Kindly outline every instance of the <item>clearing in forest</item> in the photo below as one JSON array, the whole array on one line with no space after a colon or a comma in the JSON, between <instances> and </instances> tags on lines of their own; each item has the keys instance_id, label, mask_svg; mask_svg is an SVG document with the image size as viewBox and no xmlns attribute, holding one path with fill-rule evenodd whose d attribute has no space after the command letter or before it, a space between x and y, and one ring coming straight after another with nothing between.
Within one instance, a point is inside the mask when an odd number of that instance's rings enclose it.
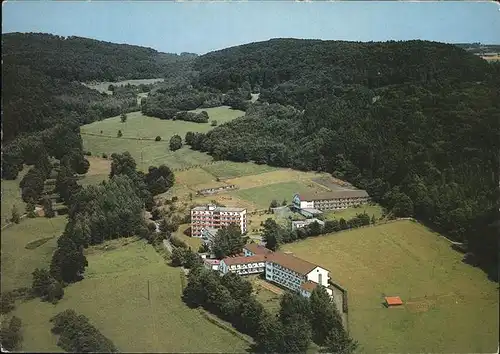
<instances>
[{"instance_id":1,"label":"clearing in forest","mask_svg":"<svg viewBox=\"0 0 500 354\"><path fill-rule=\"evenodd\" d=\"M349 327L351 334L360 344L360 352L368 353L411 352L435 352L450 353L493 352L497 350L499 323L498 285L488 280L483 272L462 262L463 255L451 249L449 242L420 224L410 221L398 221L391 223L311 238L282 246L283 250L291 251L297 256L329 269L333 280L348 289ZM400 296L405 304L399 308L388 309L383 306L384 296Z\"/></svg>"},{"instance_id":2,"label":"clearing in forest","mask_svg":"<svg viewBox=\"0 0 500 354\"><path fill-rule=\"evenodd\" d=\"M91 152L93 156L100 156L104 153L109 156L113 153L122 153L128 150L136 161L140 170L147 171L149 166L164 164L172 168L177 169L205 165L213 161L212 157L204 153L192 150L187 145L172 153L169 148L169 140L173 135L178 134L184 139L186 133L190 131L195 132L207 132L214 128L211 124L211 120L217 120L218 124L232 120L245 113L225 107L205 108L210 118L209 123L198 123L176 120L166 120L145 116L140 112L128 113L126 122L122 123L119 116L92 123L81 127L81 132L85 150ZM120 138L116 137L119 129L124 135ZM161 141L155 141L156 136L160 136Z\"/></svg>"}]
</instances>

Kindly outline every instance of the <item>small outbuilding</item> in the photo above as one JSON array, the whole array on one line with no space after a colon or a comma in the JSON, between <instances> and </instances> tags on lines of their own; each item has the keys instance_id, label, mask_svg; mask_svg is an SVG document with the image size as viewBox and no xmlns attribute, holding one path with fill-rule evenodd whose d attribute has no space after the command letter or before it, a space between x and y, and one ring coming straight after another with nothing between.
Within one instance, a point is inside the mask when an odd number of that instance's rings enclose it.
<instances>
[{"instance_id":1,"label":"small outbuilding","mask_svg":"<svg viewBox=\"0 0 500 354\"><path fill-rule=\"evenodd\" d=\"M403 304L403 303L400 297L398 296L394 296L392 297L385 297L386 306L389 307L399 306Z\"/></svg>"}]
</instances>

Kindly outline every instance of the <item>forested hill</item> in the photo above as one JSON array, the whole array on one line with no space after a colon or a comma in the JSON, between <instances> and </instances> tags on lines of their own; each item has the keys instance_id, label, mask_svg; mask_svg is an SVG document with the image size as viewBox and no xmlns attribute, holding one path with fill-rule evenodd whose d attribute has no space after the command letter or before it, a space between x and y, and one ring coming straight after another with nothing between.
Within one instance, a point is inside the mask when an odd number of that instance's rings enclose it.
<instances>
[{"instance_id":1,"label":"forested hill","mask_svg":"<svg viewBox=\"0 0 500 354\"><path fill-rule=\"evenodd\" d=\"M86 82L91 80L104 81L117 81L131 79L142 79L163 77L173 63L181 61L192 60L195 56L186 52L181 55L162 53L150 48L123 44L118 44L79 37L63 37L55 35L38 33L11 33L2 35L2 57L4 65L18 65L27 66L51 77L74 81Z\"/></svg>"},{"instance_id":2,"label":"forested hill","mask_svg":"<svg viewBox=\"0 0 500 354\"><path fill-rule=\"evenodd\" d=\"M485 61L453 45L427 41L385 42L355 42L285 39L273 39L273 40L234 47L206 54L196 60L195 67L200 73L199 79L201 84L224 90L240 87L247 81L253 89L265 88L273 96L285 96L280 101L302 106L312 99L331 93L333 89L348 85L359 85L372 88L405 83L422 83L446 81L482 81L487 77L488 65Z\"/></svg>"},{"instance_id":3,"label":"forested hill","mask_svg":"<svg viewBox=\"0 0 500 354\"><path fill-rule=\"evenodd\" d=\"M217 159L249 161L304 170L320 170L329 172L367 190L374 199L384 205L396 216L414 216L455 239L465 241L477 257L477 261L497 274L498 254L498 238L500 122L500 65L491 64L457 46L423 41L367 43L279 39L226 49L199 57L194 65L200 72L198 84L226 90L250 86L254 91L261 90L259 101L248 109L245 116L219 126L205 135L198 135L190 142L193 148L207 151Z\"/></svg>"}]
</instances>

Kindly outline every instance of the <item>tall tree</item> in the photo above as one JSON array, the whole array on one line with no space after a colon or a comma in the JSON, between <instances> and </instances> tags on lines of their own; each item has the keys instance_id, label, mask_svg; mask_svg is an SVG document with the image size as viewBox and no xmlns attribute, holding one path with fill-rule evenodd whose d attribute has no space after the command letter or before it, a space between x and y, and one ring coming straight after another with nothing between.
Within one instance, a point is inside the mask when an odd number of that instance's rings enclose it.
<instances>
[{"instance_id":1,"label":"tall tree","mask_svg":"<svg viewBox=\"0 0 500 354\"><path fill-rule=\"evenodd\" d=\"M276 221L268 217L264 223L263 227L264 229L262 235L263 240L266 244L266 247L274 251L278 249L279 245L281 242L283 230L276 222Z\"/></svg>"},{"instance_id":2,"label":"tall tree","mask_svg":"<svg viewBox=\"0 0 500 354\"><path fill-rule=\"evenodd\" d=\"M58 241L58 246L53 255L50 267L50 274L57 280L69 283L82 280L85 269L88 265L87 259L83 253L83 247L76 245L68 236L62 235Z\"/></svg>"},{"instance_id":3,"label":"tall tree","mask_svg":"<svg viewBox=\"0 0 500 354\"><path fill-rule=\"evenodd\" d=\"M171 151L175 151L181 148L182 146L182 138L178 135L177 134L171 137L173 138L170 139L169 146Z\"/></svg>"},{"instance_id":4,"label":"tall tree","mask_svg":"<svg viewBox=\"0 0 500 354\"><path fill-rule=\"evenodd\" d=\"M231 255L235 255L241 253L243 248L246 243L246 238L242 237L241 228L236 224L231 224L218 230L212 244L212 251L219 260L223 258Z\"/></svg>"}]
</instances>

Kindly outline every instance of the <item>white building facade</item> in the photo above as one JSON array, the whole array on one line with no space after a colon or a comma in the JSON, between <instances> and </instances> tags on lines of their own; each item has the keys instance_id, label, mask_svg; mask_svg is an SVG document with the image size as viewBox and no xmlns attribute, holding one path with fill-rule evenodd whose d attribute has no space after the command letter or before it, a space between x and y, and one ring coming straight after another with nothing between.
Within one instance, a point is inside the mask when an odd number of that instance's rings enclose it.
<instances>
[{"instance_id":1,"label":"white building facade","mask_svg":"<svg viewBox=\"0 0 500 354\"><path fill-rule=\"evenodd\" d=\"M266 259L266 268L265 270L266 280L276 283L291 290L301 293L301 286L307 282L312 282L325 287L328 287L329 283L329 271L316 265L291 255L280 252L275 252L268 255Z\"/></svg>"},{"instance_id":2,"label":"white building facade","mask_svg":"<svg viewBox=\"0 0 500 354\"><path fill-rule=\"evenodd\" d=\"M243 208L220 207L213 205L209 205L205 206L194 207L191 211L191 237L202 237L202 229L219 229L234 223L239 226L242 233L246 233L247 229L247 210Z\"/></svg>"},{"instance_id":3,"label":"white building facade","mask_svg":"<svg viewBox=\"0 0 500 354\"><path fill-rule=\"evenodd\" d=\"M222 275L226 274L230 272L235 273L239 275L247 275L263 273L265 270L265 264L266 264L264 255L253 255L255 256L244 257L246 256L234 257L227 257L221 260L219 264L218 270Z\"/></svg>"},{"instance_id":4,"label":"white building facade","mask_svg":"<svg viewBox=\"0 0 500 354\"><path fill-rule=\"evenodd\" d=\"M367 203L369 200L369 196L367 192L363 190L340 190L336 191L314 194L295 194L293 198L293 206L298 209L316 209L321 211L328 210L341 210Z\"/></svg>"}]
</instances>

